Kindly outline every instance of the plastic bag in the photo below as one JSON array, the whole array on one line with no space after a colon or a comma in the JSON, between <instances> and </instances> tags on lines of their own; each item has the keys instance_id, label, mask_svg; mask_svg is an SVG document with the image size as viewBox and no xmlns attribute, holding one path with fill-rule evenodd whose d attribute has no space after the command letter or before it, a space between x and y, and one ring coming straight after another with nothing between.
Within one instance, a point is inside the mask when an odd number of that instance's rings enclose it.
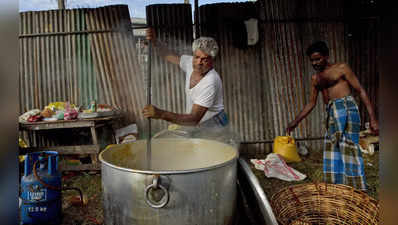
<instances>
[{"instance_id":1,"label":"plastic bag","mask_svg":"<svg viewBox=\"0 0 398 225\"><path fill-rule=\"evenodd\" d=\"M299 172L293 168L292 168L288 166L280 155L273 153L269 153L271 154L268 154L265 160L253 159L249 160L254 165L256 169L264 171L265 176L269 178L273 177L276 178L286 181L300 181L305 179L306 175Z\"/></svg>"},{"instance_id":2,"label":"plastic bag","mask_svg":"<svg viewBox=\"0 0 398 225\"><path fill-rule=\"evenodd\" d=\"M33 115L35 116L30 116L27 121L30 122L36 122L41 121L43 117L40 115Z\"/></svg>"},{"instance_id":3,"label":"plastic bag","mask_svg":"<svg viewBox=\"0 0 398 225\"><path fill-rule=\"evenodd\" d=\"M138 136L138 129L136 124L131 124L127 126L116 130L115 129L115 134L116 142L117 144L121 143L121 144L130 142L134 142L137 140Z\"/></svg>"},{"instance_id":4,"label":"plastic bag","mask_svg":"<svg viewBox=\"0 0 398 225\"><path fill-rule=\"evenodd\" d=\"M70 102L53 102L49 103L46 107L47 108L49 108L54 111L61 110L65 110L67 104L71 106L70 107L74 108L77 107L73 104L68 103Z\"/></svg>"},{"instance_id":5,"label":"plastic bag","mask_svg":"<svg viewBox=\"0 0 398 225\"><path fill-rule=\"evenodd\" d=\"M287 163L292 162L299 162L302 160L301 159L298 154L297 149L295 142L293 138L289 136L277 136L274 140L273 148L273 152L278 154L282 156Z\"/></svg>"},{"instance_id":6,"label":"plastic bag","mask_svg":"<svg viewBox=\"0 0 398 225\"><path fill-rule=\"evenodd\" d=\"M77 118L78 117L78 113L76 109L72 107L71 107L69 103L66 103L65 105L64 120L72 120Z\"/></svg>"},{"instance_id":7,"label":"plastic bag","mask_svg":"<svg viewBox=\"0 0 398 225\"><path fill-rule=\"evenodd\" d=\"M23 114L20 116L19 117L19 122L24 122L28 121L29 117L39 115L41 111L38 109L35 109L28 111Z\"/></svg>"}]
</instances>

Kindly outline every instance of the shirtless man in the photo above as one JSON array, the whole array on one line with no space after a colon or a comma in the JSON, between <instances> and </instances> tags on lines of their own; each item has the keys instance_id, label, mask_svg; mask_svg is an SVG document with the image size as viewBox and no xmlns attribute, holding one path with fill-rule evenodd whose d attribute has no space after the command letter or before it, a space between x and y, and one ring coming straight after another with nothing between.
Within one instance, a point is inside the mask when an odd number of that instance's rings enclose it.
<instances>
[{"instance_id":1,"label":"shirtless man","mask_svg":"<svg viewBox=\"0 0 398 225\"><path fill-rule=\"evenodd\" d=\"M332 64L328 62L329 54L329 50L325 42L319 41L309 46L306 53L309 57L313 67L317 73L312 76L310 101L292 122L289 123L286 132L289 133L310 113L316 104L319 92L321 92L327 111L327 118L326 123L327 133L325 137L325 142L323 158L323 170L325 182L349 185L359 189L366 190L366 185L362 155L359 146L360 118L357 104L351 94L350 88L355 89L359 94L361 100L365 105L370 117L370 126L371 130L374 134L378 134L378 123L373 108L365 91L359 82L356 76L347 64L343 63L338 63Z\"/></svg>"}]
</instances>

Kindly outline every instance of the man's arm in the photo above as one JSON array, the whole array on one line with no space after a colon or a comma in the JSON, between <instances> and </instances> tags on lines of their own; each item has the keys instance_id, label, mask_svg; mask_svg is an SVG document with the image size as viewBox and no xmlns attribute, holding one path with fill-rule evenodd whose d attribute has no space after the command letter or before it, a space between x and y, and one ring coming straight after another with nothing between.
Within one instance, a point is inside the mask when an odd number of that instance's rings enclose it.
<instances>
[{"instance_id":1,"label":"man's arm","mask_svg":"<svg viewBox=\"0 0 398 225\"><path fill-rule=\"evenodd\" d=\"M158 50L159 55L165 59L169 62L174 64L179 65L180 61L180 56L179 56L174 52L169 49L162 43L156 39L156 35L154 30L152 28L148 28L146 31L146 36L147 40L151 41L153 46Z\"/></svg>"},{"instance_id":2,"label":"man's arm","mask_svg":"<svg viewBox=\"0 0 398 225\"><path fill-rule=\"evenodd\" d=\"M312 111L316 104L319 91L318 90L316 87L317 82L316 79L316 75L314 75L312 76L311 87L311 92L310 101L308 104L307 103L303 109L293 121L289 123L287 129L286 127L286 132L289 134L292 130L296 128L299 123Z\"/></svg>"},{"instance_id":3,"label":"man's arm","mask_svg":"<svg viewBox=\"0 0 398 225\"><path fill-rule=\"evenodd\" d=\"M351 69L347 64L341 64L340 67L342 70L344 78L348 81L348 82L359 94L361 101L364 103L369 115L370 119L370 126L372 131L377 134L379 129L377 119L372 105L365 90L364 90L356 76Z\"/></svg>"},{"instance_id":4,"label":"man's arm","mask_svg":"<svg viewBox=\"0 0 398 225\"><path fill-rule=\"evenodd\" d=\"M183 125L196 126L200 121L205 114L207 112L208 108L195 104L192 107L191 113L189 114L179 114L163 110L157 108L152 105L148 105L143 109L143 113L146 118L162 119L176 124Z\"/></svg>"}]
</instances>

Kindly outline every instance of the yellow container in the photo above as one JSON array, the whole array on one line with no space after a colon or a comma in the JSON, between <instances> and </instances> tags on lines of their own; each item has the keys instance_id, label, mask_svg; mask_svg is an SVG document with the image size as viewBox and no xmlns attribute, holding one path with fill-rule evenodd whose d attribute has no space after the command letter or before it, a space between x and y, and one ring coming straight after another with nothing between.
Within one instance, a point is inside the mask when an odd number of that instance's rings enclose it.
<instances>
[{"instance_id":1,"label":"yellow container","mask_svg":"<svg viewBox=\"0 0 398 225\"><path fill-rule=\"evenodd\" d=\"M278 136L274 139L273 148L273 152L280 155L284 158L287 163L292 162L299 162L302 160L301 159L298 154L297 149L295 142L293 138L289 136Z\"/></svg>"}]
</instances>

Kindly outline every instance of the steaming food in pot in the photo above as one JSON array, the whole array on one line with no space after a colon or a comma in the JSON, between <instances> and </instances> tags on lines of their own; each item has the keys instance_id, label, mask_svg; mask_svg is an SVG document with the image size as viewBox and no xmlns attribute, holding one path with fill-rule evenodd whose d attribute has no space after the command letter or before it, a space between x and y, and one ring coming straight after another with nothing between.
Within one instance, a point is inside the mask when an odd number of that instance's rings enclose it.
<instances>
[{"instance_id":1,"label":"steaming food in pot","mask_svg":"<svg viewBox=\"0 0 398 225\"><path fill-rule=\"evenodd\" d=\"M189 170L209 167L224 163L232 159L237 156L237 150L232 146L219 142L202 139L156 139L152 141L152 149L151 170L159 171L176 170ZM136 170L146 170L146 140L141 140L133 143L112 146L112 151L108 151L103 156L108 162L116 166Z\"/></svg>"}]
</instances>

